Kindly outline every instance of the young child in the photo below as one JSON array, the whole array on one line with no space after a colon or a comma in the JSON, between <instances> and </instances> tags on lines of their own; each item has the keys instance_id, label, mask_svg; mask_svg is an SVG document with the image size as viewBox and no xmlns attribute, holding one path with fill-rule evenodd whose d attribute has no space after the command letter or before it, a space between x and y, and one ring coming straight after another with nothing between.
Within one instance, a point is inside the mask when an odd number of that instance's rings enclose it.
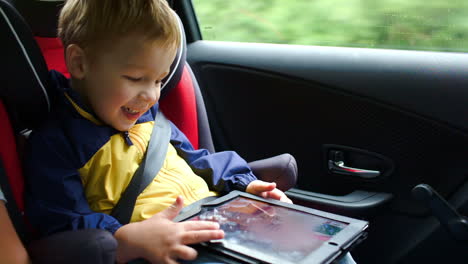
<instances>
[{"instance_id":1,"label":"young child","mask_svg":"<svg viewBox=\"0 0 468 264\"><path fill-rule=\"evenodd\" d=\"M52 110L46 123L31 134L25 166L27 181L27 213L30 220L43 236L60 231L87 228L98 228L110 231L118 241L117 259L124 262L137 258L144 258L154 263L173 263L177 260L193 260L198 253L187 245L220 238L225 235L214 222L192 221L176 224L172 220L184 206L206 197L226 193L235 189L263 196L290 202L284 193L276 188L275 184L257 180L245 161L233 152L210 153L206 150L195 150L181 131L171 123L171 138L163 166L153 181L137 198L130 224L122 225L109 214L119 200L144 156L158 110L161 82L167 74L181 40L177 18L164 0L67 0L59 17L59 35L65 48L65 57L67 68L71 75L70 81L56 71L51 71L51 79L56 92L53 96Z\"/></svg>"}]
</instances>

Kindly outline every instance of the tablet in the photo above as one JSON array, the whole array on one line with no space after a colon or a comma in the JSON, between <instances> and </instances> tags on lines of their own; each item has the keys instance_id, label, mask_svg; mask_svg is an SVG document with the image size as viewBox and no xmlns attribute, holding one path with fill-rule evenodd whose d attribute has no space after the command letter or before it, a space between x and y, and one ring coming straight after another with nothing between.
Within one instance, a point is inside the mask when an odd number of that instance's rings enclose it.
<instances>
[{"instance_id":1,"label":"tablet","mask_svg":"<svg viewBox=\"0 0 468 264\"><path fill-rule=\"evenodd\" d=\"M322 211L269 199L265 199L244 192L234 191L227 195L191 208L178 216L174 221L197 220L206 220L218 222L225 233L224 239L202 243L202 247L236 259L240 262L255 263L330 263L344 254L355 244L365 238L368 222Z\"/></svg>"}]
</instances>

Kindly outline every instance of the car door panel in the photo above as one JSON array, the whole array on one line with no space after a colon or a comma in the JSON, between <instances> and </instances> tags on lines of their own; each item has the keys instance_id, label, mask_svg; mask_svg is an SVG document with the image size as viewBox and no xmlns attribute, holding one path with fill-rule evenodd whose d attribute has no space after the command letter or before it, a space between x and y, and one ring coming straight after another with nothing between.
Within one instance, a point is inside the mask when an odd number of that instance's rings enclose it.
<instances>
[{"instance_id":1,"label":"car door panel","mask_svg":"<svg viewBox=\"0 0 468 264\"><path fill-rule=\"evenodd\" d=\"M411 188L422 182L430 184L448 200L468 178L468 88L468 54L346 48L196 41L188 46L188 59L199 81L207 108L217 150L231 149L237 151L249 161L285 152L293 154L298 161L299 177L297 187L289 193L299 202L326 210L371 219L369 239L356 249L358 258L365 263L373 263L369 250L377 250L376 242L383 237L389 238L384 244L387 249L382 255L389 264L408 259L422 250L423 243L399 241L407 235L405 228L412 228L411 238L428 243L440 227L430 216L430 212L411 196ZM391 161L394 167L391 172L369 179L329 172L329 144L378 154ZM361 200L365 199L364 192L373 193L382 200L367 208L350 202L347 207L335 201L357 192ZM365 169L366 162L345 152L344 159L348 166ZM452 259L461 256L451 252ZM420 224L426 221L432 224Z\"/></svg>"},{"instance_id":2,"label":"car door panel","mask_svg":"<svg viewBox=\"0 0 468 264\"><path fill-rule=\"evenodd\" d=\"M210 113L219 113L209 120L216 120L216 127L222 128L222 139L216 142L225 148L235 149L250 159L254 155L264 155L274 152L290 151L294 153L301 167L299 186L309 190L316 190L331 185L327 192L343 193L350 190L337 191L333 183L338 179L366 185L381 191L399 189L402 184L412 185L425 181L438 187L439 192L446 194L455 191L441 181L449 174L453 183L459 183L466 178L466 165L463 160L466 153L467 135L462 120L467 119L467 89L462 89L461 81L468 85L468 79L457 78L446 82L434 82L431 75L421 70L421 75L407 80L399 76L406 69L382 72L380 82L374 72L379 64L386 64L386 57L378 58L381 53L372 52L368 56L375 54L374 63L363 62L368 67L349 65L340 62L337 52L333 57L338 68L334 70L335 78L325 77L333 74L331 66L325 66L329 73L315 73L319 67L313 47L302 47L299 51L291 47L279 45L262 50L260 44L252 45L252 52L247 52L249 44L239 44L238 50L231 44L204 42L198 42L189 46L189 58L203 88ZM388 157L397 165L392 177L381 178L364 182L360 179L328 174L323 155L323 145L332 143L372 151ZM415 93L423 95L428 92L414 91L426 83L432 83L432 90L454 91L446 96L450 101L439 99L437 103L431 101L441 97L434 94L425 100L425 96L412 96L414 105L410 107L394 98L408 98L407 94ZM447 112L459 119L449 123L440 121ZM456 76L462 75L457 60L453 68ZM412 60L415 65L414 57L406 57L407 52L403 52L400 61ZM430 111L438 113L436 118L430 118ZM369 77L378 81L368 81L367 89L363 89ZM322 46L316 53L324 57ZM308 50L300 56L296 55L302 50ZM345 62L349 56L342 52ZM421 85L417 78L426 80ZM295 64L301 73L295 73ZM373 87L381 92L371 92ZM389 97L386 93L397 95ZM308 61L312 65L307 68ZM392 60L396 61L395 54Z\"/></svg>"}]
</instances>

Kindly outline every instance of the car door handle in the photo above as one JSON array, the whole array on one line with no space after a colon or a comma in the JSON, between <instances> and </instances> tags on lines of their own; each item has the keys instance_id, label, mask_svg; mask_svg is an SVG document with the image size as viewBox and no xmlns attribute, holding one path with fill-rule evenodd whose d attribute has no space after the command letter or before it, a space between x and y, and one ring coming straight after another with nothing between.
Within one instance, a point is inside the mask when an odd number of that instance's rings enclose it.
<instances>
[{"instance_id":1,"label":"car door handle","mask_svg":"<svg viewBox=\"0 0 468 264\"><path fill-rule=\"evenodd\" d=\"M374 178L380 175L380 171L355 168L346 166L345 165L343 161L335 161L329 160L328 163L329 169L330 171L335 173L356 176L364 178Z\"/></svg>"}]
</instances>

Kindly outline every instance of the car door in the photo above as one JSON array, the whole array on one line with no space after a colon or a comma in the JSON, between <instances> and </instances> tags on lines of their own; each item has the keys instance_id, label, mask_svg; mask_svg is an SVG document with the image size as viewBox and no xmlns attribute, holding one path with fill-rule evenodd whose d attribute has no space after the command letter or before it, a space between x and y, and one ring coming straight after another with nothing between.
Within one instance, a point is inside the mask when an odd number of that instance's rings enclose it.
<instances>
[{"instance_id":1,"label":"car door","mask_svg":"<svg viewBox=\"0 0 468 264\"><path fill-rule=\"evenodd\" d=\"M368 238L351 252L358 263L445 263L451 261L468 261L465 242L458 241L434 216L434 211L413 196L412 189L420 183L429 184L462 214L468 215L468 65L467 42L468 22L454 22L455 17L461 20L460 10L468 11L468 5L450 0L447 9L441 0L431 4L415 3L411 5L413 15L400 14L390 5L384 8L371 1L361 1L364 8L383 11L383 16L376 28L392 25L385 34L392 43L404 42L406 48L394 46L373 48L373 40L365 47L344 47L323 41L315 45L267 44L269 36L285 34L287 27L277 28L255 11L276 7L291 25L299 14L306 11L303 7L313 3L317 11L313 21L319 21L333 14L334 5L345 5L340 12L351 11L354 6L344 1L264 1L233 1L228 4L222 1L197 0L192 1L174 1L174 7L183 20L187 36L188 50L187 58L199 82L207 109L216 150L235 150L249 161L287 152L293 154L298 163L299 175L297 186L287 192L295 203L370 221ZM247 27L244 20L236 24L237 17L252 18L255 23L249 27L249 34L258 36L260 40L255 43L235 42L237 29ZM346 35L348 21L341 21L342 29L332 26L332 19L312 31L319 40L320 32L328 29L338 31L339 36ZM417 31L405 30L406 22L418 27L424 22L438 25L421 37ZM233 30L224 35L232 39L216 41L217 27L223 20L232 21L228 26L219 30ZM205 10L204 16L215 16L209 23L201 24L197 7ZM401 34L389 32L400 26ZM442 46L453 41L453 47ZM408 38L392 39L407 34ZM267 32L260 32L261 27L268 28ZM460 27L466 31L457 31L454 27ZM392 1L379 1L384 5ZM446 29L443 34L435 31ZM314 25L302 25L307 29ZM229 8L235 11L226 13Z\"/></svg>"}]
</instances>

